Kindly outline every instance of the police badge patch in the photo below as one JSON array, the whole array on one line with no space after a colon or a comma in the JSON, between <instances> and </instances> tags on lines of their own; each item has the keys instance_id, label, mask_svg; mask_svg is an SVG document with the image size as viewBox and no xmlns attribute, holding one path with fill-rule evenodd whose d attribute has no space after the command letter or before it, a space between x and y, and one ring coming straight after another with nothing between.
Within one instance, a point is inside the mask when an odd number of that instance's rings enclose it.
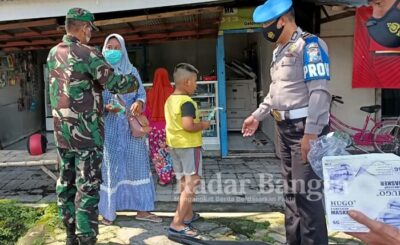
<instances>
[{"instance_id":1,"label":"police badge patch","mask_svg":"<svg viewBox=\"0 0 400 245\"><path fill-rule=\"evenodd\" d=\"M320 51L319 46L317 43L311 43L307 45L306 50L309 59L308 60L309 63L317 63L322 61L320 60L322 60Z\"/></svg>"},{"instance_id":2,"label":"police badge patch","mask_svg":"<svg viewBox=\"0 0 400 245\"><path fill-rule=\"evenodd\" d=\"M330 63L329 58L327 54L321 47L319 43L318 37L314 36L310 36L305 39L305 43L306 41L303 60L304 66L304 81L307 82L314 80L330 80L330 72L329 68Z\"/></svg>"}]
</instances>

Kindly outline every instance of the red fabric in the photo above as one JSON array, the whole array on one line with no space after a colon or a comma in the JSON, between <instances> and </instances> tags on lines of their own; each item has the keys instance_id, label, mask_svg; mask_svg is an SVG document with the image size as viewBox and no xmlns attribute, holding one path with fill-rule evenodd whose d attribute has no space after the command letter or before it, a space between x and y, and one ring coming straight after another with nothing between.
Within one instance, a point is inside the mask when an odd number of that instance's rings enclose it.
<instances>
[{"instance_id":1,"label":"red fabric","mask_svg":"<svg viewBox=\"0 0 400 245\"><path fill-rule=\"evenodd\" d=\"M400 67L400 48L386 48L378 44L369 37L367 28L366 27L366 22L372 15L372 7L362 7L357 9L356 18L354 40L353 76L352 87L355 88L400 88L400 75L398 72L398 67Z\"/></svg>"},{"instance_id":2,"label":"red fabric","mask_svg":"<svg viewBox=\"0 0 400 245\"><path fill-rule=\"evenodd\" d=\"M170 83L169 78L168 71L164 68L158 68L155 72L153 80L153 85L151 89L147 91L147 113L149 120L154 121L165 121L164 110L164 105L168 97L173 93L174 89Z\"/></svg>"}]
</instances>

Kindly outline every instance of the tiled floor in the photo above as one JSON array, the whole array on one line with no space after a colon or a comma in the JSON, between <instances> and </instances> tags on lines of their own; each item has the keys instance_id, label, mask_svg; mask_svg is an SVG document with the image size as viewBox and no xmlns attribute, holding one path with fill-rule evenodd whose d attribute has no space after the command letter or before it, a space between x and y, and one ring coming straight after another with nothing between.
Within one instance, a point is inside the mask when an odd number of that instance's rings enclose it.
<instances>
[{"instance_id":1,"label":"tiled floor","mask_svg":"<svg viewBox=\"0 0 400 245\"><path fill-rule=\"evenodd\" d=\"M231 204L231 208L238 204L260 204L268 210L269 208L275 210L280 209L282 205L282 196L280 190L282 181L280 173L279 160L272 158L243 158L237 157L226 159L215 157L203 158L203 175L201 184L198 190L195 202L199 204L218 204L220 203ZM4 168L0 168L0 198L18 199L24 202L42 202L55 201L55 181L48 176L38 167L8 167ZM253 149L254 152L259 152L263 149L268 149L272 152L272 144L263 134L259 133L253 138L244 139L238 134L230 133L230 142L237 142L229 146L238 149ZM172 203L172 206L176 203L179 193L176 185L160 186L155 183L158 203ZM6 149L19 150L23 153L26 149L26 139ZM49 133L47 137L49 141L48 149L55 149L53 135ZM48 167L56 174L54 166Z\"/></svg>"},{"instance_id":2,"label":"tiled floor","mask_svg":"<svg viewBox=\"0 0 400 245\"><path fill-rule=\"evenodd\" d=\"M195 200L196 203L212 203L216 204L220 203L241 204L262 204L279 209L282 204L282 197L279 191L281 187L281 177L278 159L252 159L240 158L232 159L204 158L204 175ZM0 198L5 198L16 199L25 202L42 202L55 201L55 181L49 177L38 167L8 167L0 169ZM156 184L157 202L176 202L179 193L176 185L160 186Z\"/></svg>"}]
</instances>

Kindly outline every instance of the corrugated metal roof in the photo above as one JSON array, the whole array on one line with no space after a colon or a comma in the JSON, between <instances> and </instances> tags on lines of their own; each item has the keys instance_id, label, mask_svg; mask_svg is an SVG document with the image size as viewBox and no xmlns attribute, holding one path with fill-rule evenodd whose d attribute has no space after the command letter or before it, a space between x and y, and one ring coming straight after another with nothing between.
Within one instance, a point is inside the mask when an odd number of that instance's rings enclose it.
<instances>
[{"instance_id":1,"label":"corrugated metal roof","mask_svg":"<svg viewBox=\"0 0 400 245\"><path fill-rule=\"evenodd\" d=\"M96 32L92 33L91 44L102 44L106 36L112 33L118 33L122 34L127 42L132 43L151 43L171 40L197 38L217 36L223 10L223 7L206 7L202 8L190 9L145 15L99 20L94 23L100 28L100 32ZM46 49L55 45L60 41L65 32L64 27L58 24L57 18L39 20L0 23L0 50L6 51L19 50Z\"/></svg>"}]
</instances>

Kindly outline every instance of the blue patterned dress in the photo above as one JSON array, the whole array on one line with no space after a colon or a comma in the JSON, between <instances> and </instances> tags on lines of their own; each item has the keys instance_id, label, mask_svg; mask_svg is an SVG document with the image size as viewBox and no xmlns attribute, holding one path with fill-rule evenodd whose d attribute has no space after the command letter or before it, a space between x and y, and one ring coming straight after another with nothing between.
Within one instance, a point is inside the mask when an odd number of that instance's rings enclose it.
<instances>
[{"instance_id":1,"label":"blue patterned dress","mask_svg":"<svg viewBox=\"0 0 400 245\"><path fill-rule=\"evenodd\" d=\"M108 112L104 116L105 131L104 158L102 168L102 174L103 182L101 186L99 209L100 214L106 219L112 221L116 219L116 211L123 210L149 211L154 210L155 195L155 191L150 168L150 163L148 149L144 138L134 138L131 134L126 114L118 115ZM146 101L146 94L139 76L135 68L134 75L140 80L140 87L137 93L131 93L123 95L119 95L124 101L128 110L136 100ZM109 104L112 98L112 94L104 90L103 95L104 105Z\"/></svg>"}]
</instances>

